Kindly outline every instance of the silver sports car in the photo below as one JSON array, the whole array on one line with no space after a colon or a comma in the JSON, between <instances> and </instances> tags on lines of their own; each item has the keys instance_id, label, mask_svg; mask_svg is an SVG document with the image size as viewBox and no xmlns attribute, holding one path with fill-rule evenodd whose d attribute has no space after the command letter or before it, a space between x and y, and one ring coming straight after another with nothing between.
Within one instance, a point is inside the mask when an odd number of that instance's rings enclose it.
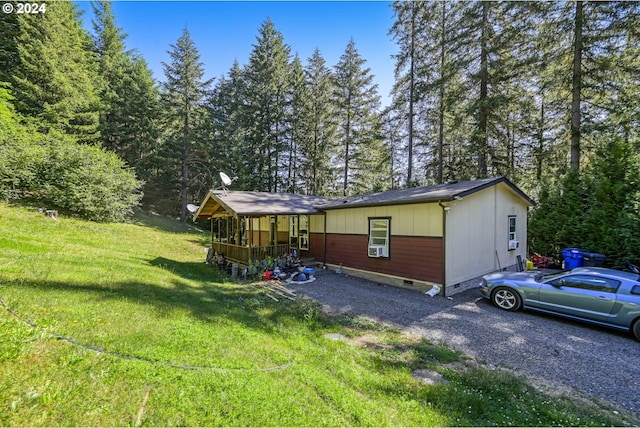
<instances>
[{"instance_id":1,"label":"silver sports car","mask_svg":"<svg viewBox=\"0 0 640 428\"><path fill-rule=\"evenodd\" d=\"M640 341L640 275L636 273L602 268L588 267L590 268L576 268L571 271L545 277L538 273L523 272L519 273L503 272L484 276L481 286L481 292L484 297L491 300L495 305L504 310L515 311L523 308L561 316L620 330L631 332Z\"/></svg>"}]
</instances>

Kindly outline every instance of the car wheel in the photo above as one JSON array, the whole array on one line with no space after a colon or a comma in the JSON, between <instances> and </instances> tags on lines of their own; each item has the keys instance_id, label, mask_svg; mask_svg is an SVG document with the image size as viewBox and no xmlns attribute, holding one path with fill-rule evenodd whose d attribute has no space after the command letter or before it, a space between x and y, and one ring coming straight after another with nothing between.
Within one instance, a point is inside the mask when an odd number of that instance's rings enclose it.
<instances>
[{"instance_id":1,"label":"car wheel","mask_svg":"<svg viewBox=\"0 0 640 428\"><path fill-rule=\"evenodd\" d=\"M510 311L516 311L521 308L522 302L520 297L517 292L509 288L502 287L495 290L492 295L492 300L495 305L502 309Z\"/></svg>"},{"instance_id":2,"label":"car wheel","mask_svg":"<svg viewBox=\"0 0 640 428\"><path fill-rule=\"evenodd\" d=\"M640 319L636 319L632 327L632 331L634 335L637 340L640 340Z\"/></svg>"}]
</instances>

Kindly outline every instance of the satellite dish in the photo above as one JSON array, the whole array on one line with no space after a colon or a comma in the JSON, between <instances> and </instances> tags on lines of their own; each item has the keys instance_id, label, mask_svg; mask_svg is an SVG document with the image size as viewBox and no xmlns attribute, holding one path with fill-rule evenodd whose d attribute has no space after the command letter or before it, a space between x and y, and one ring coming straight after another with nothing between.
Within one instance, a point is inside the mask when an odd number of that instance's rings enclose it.
<instances>
[{"instance_id":1,"label":"satellite dish","mask_svg":"<svg viewBox=\"0 0 640 428\"><path fill-rule=\"evenodd\" d=\"M197 211L199 207L193 204L187 204L187 210L192 213L195 213Z\"/></svg>"},{"instance_id":2,"label":"satellite dish","mask_svg":"<svg viewBox=\"0 0 640 428\"><path fill-rule=\"evenodd\" d=\"M222 181L225 186L226 186L230 185L233 181L228 175L223 172L220 172L219 174Z\"/></svg>"},{"instance_id":3,"label":"satellite dish","mask_svg":"<svg viewBox=\"0 0 640 428\"><path fill-rule=\"evenodd\" d=\"M226 186L228 186L239 177L235 177L232 179L225 173L224 172L220 172L219 174L223 184L222 187L223 192L224 190L225 195L227 195L227 191Z\"/></svg>"}]
</instances>

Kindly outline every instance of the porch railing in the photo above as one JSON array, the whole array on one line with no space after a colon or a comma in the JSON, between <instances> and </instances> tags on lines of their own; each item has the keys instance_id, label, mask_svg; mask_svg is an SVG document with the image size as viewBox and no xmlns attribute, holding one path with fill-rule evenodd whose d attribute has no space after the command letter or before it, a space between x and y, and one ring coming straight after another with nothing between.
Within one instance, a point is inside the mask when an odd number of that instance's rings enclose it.
<instances>
[{"instance_id":1,"label":"porch railing","mask_svg":"<svg viewBox=\"0 0 640 428\"><path fill-rule=\"evenodd\" d=\"M265 246L255 246L251 247L217 242L212 242L212 246L213 250L220 254L224 254L225 258L240 263L247 264L251 258L251 260L262 260L269 256L273 258L284 256L290 253L290 244L281 244Z\"/></svg>"}]
</instances>

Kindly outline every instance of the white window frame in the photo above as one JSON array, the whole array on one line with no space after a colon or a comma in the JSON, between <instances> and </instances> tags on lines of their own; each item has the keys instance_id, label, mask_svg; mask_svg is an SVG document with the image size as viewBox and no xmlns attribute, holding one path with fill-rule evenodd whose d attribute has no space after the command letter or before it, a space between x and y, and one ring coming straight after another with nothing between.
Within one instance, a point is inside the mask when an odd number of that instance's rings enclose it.
<instances>
[{"instance_id":1,"label":"white window frame","mask_svg":"<svg viewBox=\"0 0 640 428\"><path fill-rule=\"evenodd\" d=\"M511 214L508 218L508 239L509 241L513 240L517 240L517 216ZM512 219L513 221L513 229L512 226Z\"/></svg>"},{"instance_id":2,"label":"white window frame","mask_svg":"<svg viewBox=\"0 0 640 428\"><path fill-rule=\"evenodd\" d=\"M517 241L517 216L515 215L509 215L508 218L508 240L507 244L510 251L514 249L509 246L510 242Z\"/></svg>"},{"instance_id":3,"label":"white window frame","mask_svg":"<svg viewBox=\"0 0 640 428\"><path fill-rule=\"evenodd\" d=\"M386 259L390 257L390 235L391 217L370 217L369 219L368 246L381 246L385 248ZM384 236L380 236L380 232L384 231ZM382 223L385 225L381 227ZM369 257L373 257L370 254Z\"/></svg>"}]
</instances>

